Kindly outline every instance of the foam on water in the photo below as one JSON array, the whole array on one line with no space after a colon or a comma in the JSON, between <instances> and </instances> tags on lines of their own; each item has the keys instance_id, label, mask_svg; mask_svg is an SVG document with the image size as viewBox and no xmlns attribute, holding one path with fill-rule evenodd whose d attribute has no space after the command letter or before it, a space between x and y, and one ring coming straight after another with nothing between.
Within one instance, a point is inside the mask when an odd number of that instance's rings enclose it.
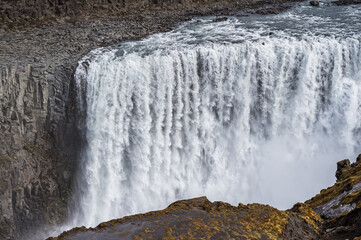
<instances>
[{"instance_id":1,"label":"foam on water","mask_svg":"<svg viewBox=\"0 0 361 240\"><path fill-rule=\"evenodd\" d=\"M212 22L212 18L199 18L183 24L171 32L153 35L141 41L125 42L107 49L97 49L80 61L76 74L80 95L79 102L85 116L84 127L87 144L82 156L82 173L79 177L78 211L74 216L74 225L94 226L102 221L165 207L175 200L205 195L211 200L222 200L234 204L252 202L267 203L283 209L291 207L293 203L305 200L334 182L335 162L345 157L354 158L361 148L361 56L359 7L336 7L312 8L302 4L297 8L279 15L267 16L233 17L223 22Z\"/></svg>"}]
</instances>

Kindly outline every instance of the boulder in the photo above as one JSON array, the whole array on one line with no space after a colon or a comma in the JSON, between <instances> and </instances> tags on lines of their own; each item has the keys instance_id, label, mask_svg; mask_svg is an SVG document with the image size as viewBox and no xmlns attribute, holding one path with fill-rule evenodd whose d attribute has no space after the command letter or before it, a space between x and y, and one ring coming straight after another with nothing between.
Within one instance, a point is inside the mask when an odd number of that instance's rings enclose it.
<instances>
[{"instance_id":1,"label":"boulder","mask_svg":"<svg viewBox=\"0 0 361 240\"><path fill-rule=\"evenodd\" d=\"M320 4L319 3L319 1L314 0L309 2L311 6L316 6L317 8Z\"/></svg>"},{"instance_id":2,"label":"boulder","mask_svg":"<svg viewBox=\"0 0 361 240\"><path fill-rule=\"evenodd\" d=\"M337 182L342 181L343 179L343 174L344 170L345 170L350 167L351 167L350 160L348 159L347 159L337 162L337 170L335 175L337 180Z\"/></svg>"}]
</instances>

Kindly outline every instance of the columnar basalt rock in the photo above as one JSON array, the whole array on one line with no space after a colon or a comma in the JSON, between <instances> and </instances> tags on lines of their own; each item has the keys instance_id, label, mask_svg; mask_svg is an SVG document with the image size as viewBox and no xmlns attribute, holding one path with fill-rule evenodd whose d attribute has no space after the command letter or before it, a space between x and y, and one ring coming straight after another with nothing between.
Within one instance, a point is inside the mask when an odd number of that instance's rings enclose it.
<instances>
[{"instance_id":1,"label":"columnar basalt rock","mask_svg":"<svg viewBox=\"0 0 361 240\"><path fill-rule=\"evenodd\" d=\"M69 109L72 104L70 87L73 69L64 67L42 66L28 64L24 66L5 66L0 69L0 88L1 92L0 113L1 132L0 145L0 200L1 204L0 233L1 239L20 238L45 223L52 224L58 223L66 217L68 200L70 189L71 177L74 170L70 163L75 160L77 145L72 144L69 139L77 139L76 127L71 118L73 109Z\"/></svg>"}]
</instances>

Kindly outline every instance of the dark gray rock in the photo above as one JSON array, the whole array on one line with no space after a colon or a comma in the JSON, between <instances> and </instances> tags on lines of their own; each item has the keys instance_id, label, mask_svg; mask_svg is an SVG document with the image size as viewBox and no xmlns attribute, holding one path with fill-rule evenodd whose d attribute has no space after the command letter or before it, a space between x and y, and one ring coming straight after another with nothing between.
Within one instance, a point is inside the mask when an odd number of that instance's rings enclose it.
<instances>
[{"instance_id":1,"label":"dark gray rock","mask_svg":"<svg viewBox=\"0 0 361 240\"><path fill-rule=\"evenodd\" d=\"M337 169L335 175L337 180L335 181L339 182L337 181L342 181L343 179L343 171L346 170L351 167L350 160L348 159L347 159L337 162Z\"/></svg>"},{"instance_id":2,"label":"dark gray rock","mask_svg":"<svg viewBox=\"0 0 361 240\"><path fill-rule=\"evenodd\" d=\"M75 120L68 116L74 115L68 107L74 104L71 100L71 92L70 87L74 68L65 66L38 65L29 62L24 66L17 64L10 66L0 65L0 89L1 95L0 108L4 111L0 111L1 136L0 141L0 209L2 214L0 218L0 239L20 239L24 236L30 234L39 226L46 224L56 224L66 219L71 180L62 177L64 171L75 171L70 163L75 161L79 144L70 144L69 139L78 139ZM63 188L59 189L60 184Z\"/></svg>"},{"instance_id":3,"label":"dark gray rock","mask_svg":"<svg viewBox=\"0 0 361 240\"><path fill-rule=\"evenodd\" d=\"M361 4L361 0L339 0L337 1L333 1L332 4L340 6L348 5Z\"/></svg>"},{"instance_id":4,"label":"dark gray rock","mask_svg":"<svg viewBox=\"0 0 361 240\"><path fill-rule=\"evenodd\" d=\"M214 22L219 22L226 21L229 19L226 17L218 17L212 20Z\"/></svg>"},{"instance_id":5,"label":"dark gray rock","mask_svg":"<svg viewBox=\"0 0 361 240\"><path fill-rule=\"evenodd\" d=\"M361 189L361 183L358 183L353 186L350 190L344 192L336 197L332 199L328 202L322 205L317 207L313 210L317 213L322 217L327 219L331 219L336 217L342 214L343 213L349 212L355 209L356 207L356 203L353 203L344 205L340 204L341 200L347 195L355 192Z\"/></svg>"},{"instance_id":6,"label":"dark gray rock","mask_svg":"<svg viewBox=\"0 0 361 240\"><path fill-rule=\"evenodd\" d=\"M361 162L361 155L360 153L356 159L356 162Z\"/></svg>"},{"instance_id":7,"label":"dark gray rock","mask_svg":"<svg viewBox=\"0 0 361 240\"><path fill-rule=\"evenodd\" d=\"M316 6L317 8L320 4L319 3L319 1L314 0L309 2L311 6Z\"/></svg>"}]
</instances>

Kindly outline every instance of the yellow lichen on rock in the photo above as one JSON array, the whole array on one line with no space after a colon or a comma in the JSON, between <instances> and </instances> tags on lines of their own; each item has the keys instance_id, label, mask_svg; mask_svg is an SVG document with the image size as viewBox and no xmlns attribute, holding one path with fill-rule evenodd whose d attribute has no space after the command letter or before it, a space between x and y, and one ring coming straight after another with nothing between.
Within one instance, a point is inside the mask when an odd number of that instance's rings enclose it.
<instances>
[{"instance_id":1,"label":"yellow lichen on rock","mask_svg":"<svg viewBox=\"0 0 361 240\"><path fill-rule=\"evenodd\" d=\"M306 224L310 224L317 233L321 233L321 229L319 227L319 225L322 221L322 219L319 214L318 214L311 208L307 205L303 203L296 203L290 211L291 212L296 213L308 223Z\"/></svg>"},{"instance_id":2,"label":"yellow lichen on rock","mask_svg":"<svg viewBox=\"0 0 361 240\"><path fill-rule=\"evenodd\" d=\"M227 203L219 202L211 202L205 197L179 201L172 204L164 210L145 213L114 220L104 223L93 229L86 229L87 233L83 233L84 229L75 229L63 234L53 240L66 240L77 239L78 234L97 236L101 239L102 234L122 235L124 239L157 239L172 240L195 239L266 239L274 240L283 239L289 229L289 223L290 219L298 219L298 222L305 221L300 219L315 219L315 215L310 214L311 210L305 210L299 213L291 213L287 211L282 211L267 205L257 204L253 204L233 206ZM314 232L313 227L310 223L307 227L307 231Z\"/></svg>"},{"instance_id":3,"label":"yellow lichen on rock","mask_svg":"<svg viewBox=\"0 0 361 240\"><path fill-rule=\"evenodd\" d=\"M357 191L349 194L342 198L341 203L342 205L351 204L356 204L356 208L361 208L361 189Z\"/></svg>"},{"instance_id":4,"label":"yellow lichen on rock","mask_svg":"<svg viewBox=\"0 0 361 240\"><path fill-rule=\"evenodd\" d=\"M335 198L344 192L347 191L351 190L353 186L359 183L361 183L361 160L359 160L349 167L348 167L342 171L342 178L343 180L336 183L333 186L323 190L317 195L304 203L308 204L311 208L315 208L321 205L326 203Z\"/></svg>"}]
</instances>

